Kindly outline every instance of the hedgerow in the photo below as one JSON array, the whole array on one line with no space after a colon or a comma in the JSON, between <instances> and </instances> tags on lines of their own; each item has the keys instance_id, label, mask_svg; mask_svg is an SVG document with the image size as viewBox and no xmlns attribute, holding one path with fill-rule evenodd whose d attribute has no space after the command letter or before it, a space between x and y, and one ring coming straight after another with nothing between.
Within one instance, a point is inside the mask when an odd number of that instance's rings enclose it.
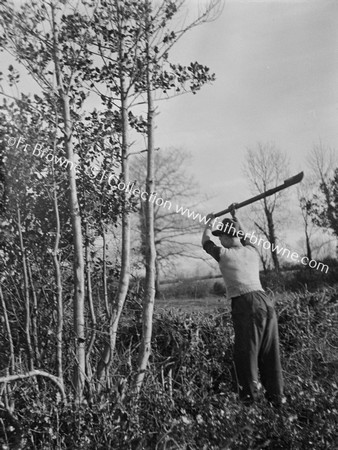
<instances>
[{"instance_id":1,"label":"hedgerow","mask_svg":"<svg viewBox=\"0 0 338 450\"><path fill-rule=\"evenodd\" d=\"M141 332L139 313L130 308L119 334L119 343L113 369L115 382L114 386L86 396L88 400L80 406L70 402L64 404L47 382L37 382L31 379L12 386L11 396L15 401L14 416L21 429L25 449L119 449L123 450L160 449L204 450L245 449L330 449L338 447L338 354L338 291L332 287L315 292L279 294L276 299L280 328L280 337L287 403L280 409L274 409L264 398L263 393L255 406L247 407L238 402L232 374L232 357L233 333L229 311L220 309L211 314L164 311L155 315L153 347L147 376L139 398L133 397L127 389L133 373L136 336ZM11 435L3 420L2 440L10 447Z\"/></svg>"}]
</instances>

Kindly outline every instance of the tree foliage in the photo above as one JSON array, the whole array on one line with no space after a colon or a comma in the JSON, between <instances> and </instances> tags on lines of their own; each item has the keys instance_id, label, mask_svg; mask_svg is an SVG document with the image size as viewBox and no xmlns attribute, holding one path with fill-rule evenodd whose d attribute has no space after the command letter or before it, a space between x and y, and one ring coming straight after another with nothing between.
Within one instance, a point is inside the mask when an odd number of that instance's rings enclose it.
<instances>
[{"instance_id":1,"label":"tree foliage","mask_svg":"<svg viewBox=\"0 0 338 450\"><path fill-rule=\"evenodd\" d=\"M211 2L197 18L182 26L183 1L93 1L56 0L49 3L30 1L18 5L1 1L0 47L14 56L18 64L26 70L37 88L34 96L21 92L20 72L11 64L6 75L2 75L0 93L5 98L1 107L0 146L1 192L1 261L4 313L8 318L6 331L11 342L2 369L9 367L13 375L37 369L57 374L69 400L73 390L79 401L86 395L90 398L102 385L94 369L104 360L108 387L120 383L113 362L113 354L119 321L125 301L133 302L137 296L129 284L129 220L139 200L118 186L129 181L129 157L144 150L140 143L144 139L149 140L150 118L140 114L140 105L149 104L149 92L154 101L187 92L195 93L206 83L212 82L215 77L206 66L195 62L183 64L170 61L170 51L181 36L193 27L216 17L219 1ZM108 238L122 230L122 258L117 255L108 262Z\"/></svg>"},{"instance_id":2,"label":"tree foliage","mask_svg":"<svg viewBox=\"0 0 338 450\"><path fill-rule=\"evenodd\" d=\"M337 215L338 207L338 169L336 169L333 178L325 182L325 185L320 182L319 189L319 194L314 194L313 198L306 203L307 212L309 211L316 225L325 228L330 228L337 237L338 235L338 213ZM329 200L325 204L322 199L323 194Z\"/></svg>"},{"instance_id":3,"label":"tree foliage","mask_svg":"<svg viewBox=\"0 0 338 450\"><path fill-rule=\"evenodd\" d=\"M338 172L336 155L334 150L325 146L321 143L315 145L309 155L309 164L312 172L313 180L316 189L312 196L304 201L304 206L306 210L311 216L314 224L320 227L332 230L337 237L338 235Z\"/></svg>"}]
</instances>

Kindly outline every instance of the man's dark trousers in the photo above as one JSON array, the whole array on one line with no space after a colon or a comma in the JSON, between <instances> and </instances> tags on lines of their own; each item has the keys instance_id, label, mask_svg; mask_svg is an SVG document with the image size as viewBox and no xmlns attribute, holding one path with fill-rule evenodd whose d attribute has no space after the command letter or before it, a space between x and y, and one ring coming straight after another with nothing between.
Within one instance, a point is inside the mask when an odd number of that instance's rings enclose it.
<instances>
[{"instance_id":1,"label":"man's dark trousers","mask_svg":"<svg viewBox=\"0 0 338 450\"><path fill-rule=\"evenodd\" d=\"M267 296L263 291L255 291L232 299L232 317L235 334L234 357L236 372L240 398L244 403L250 404L257 398L258 368L260 373L260 380L266 391L266 398L273 403L277 405L281 403L283 395L283 382L281 365L280 360L278 330L277 318L272 301Z\"/></svg>"}]
</instances>

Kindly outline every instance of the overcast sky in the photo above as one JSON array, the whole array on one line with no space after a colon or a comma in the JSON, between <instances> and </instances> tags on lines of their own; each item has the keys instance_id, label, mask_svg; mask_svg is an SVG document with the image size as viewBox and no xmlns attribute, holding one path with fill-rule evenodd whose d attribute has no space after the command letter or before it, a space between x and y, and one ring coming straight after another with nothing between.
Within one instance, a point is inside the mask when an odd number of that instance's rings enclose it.
<instances>
[{"instance_id":1,"label":"overcast sky","mask_svg":"<svg viewBox=\"0 0 338 450\"><path fill-rule=\"evenodd\" d=\"M189 169L207 195L212 198L209 206L212 211L223 209L231 202L244 200L249 195L248 184L243 175L242 168L247 147L254 147L259 142L272 142L289 155L293 174L304 169L306 175L306 154L318 140L338 150L337 139L338 109L338 1L320 0L291 1L279 0L225 0L222 14L216 21L198 26L186 34L173 49L170 61L185 64L195 61L207 65L216 75L216 81L211 85L206 86L195 95L189 94L158 103L160 113L157 117L156 147L181 147L192 153L193 157ZM24 93L37 91L37 87L30 77L23 76L21 88ZM196 13L196 5L203 9L209 0L186 0L186 5L191 14ZM0 60L4 69L12 60L3 52ZM22 0L14 0L18 5Z\"/></svg>"},{"instance_id":2,"label":"overcast sky","mask_svg":"<svg viewBox=\"0 0 338 450\"><path fill-rule=\"evenodd\" d=\"M320 140L325 144L337 149L338 100L338 2L322 0L296 1L236 1L226 1L221 17L214 22L197 27L187 34L174 49L171 60L183 63L197 61L209 66L216 75L216 82L203 88L197 95L188 94L159 104L160 114L157 118L157 145L162 146L181 146L193 154L191 169L205 192L213 197L210 206L212 210L223 209L231 202L244 200L248 194L246 181L243 176L241 169L247 147L253 147L259 142L273 142L290 156L292 172L296 173L307 168L305 162L307 152ZM196 0L187 0L192 7Z\"/></svg>"},{"instance_id":3,"label":"overcast sky","mask_svg":"<svg viewBox=\"0 0 338 450\"><path fill-rule=\"evenodd\" d=\"M338 1L320 0L297 1L271 0L260 1L234 0L225 2L224 10L216 21L199 26L188 32L173 49L170 61L185 64L196 61L209 67L216 75L216 81L195 95L189 94L158 103L160 113L157 117L156 148L180 147L192 153L192 159L188 169L199 183L203 192L211 199L207 205L201 205L199 213L222 210L233 202L239 202L250 196L247 180L243 176L242 168L247 147L255 147L258 142L272 142L289 156L292 175L304 169L306 177L306 154L320 139L323 144L338 150L337 135L338 109ZM23 93L36 92L36 84L28 77L23 76L21 87ZM185 0L190 12L206 4L206 0ZM298 227L293 223L294 242L303 232L298 221ZM3 52L0 58L4 70L12 60ZM296 189L291 187L290 198L295 195Z\"/></svg>"}]
</instances>

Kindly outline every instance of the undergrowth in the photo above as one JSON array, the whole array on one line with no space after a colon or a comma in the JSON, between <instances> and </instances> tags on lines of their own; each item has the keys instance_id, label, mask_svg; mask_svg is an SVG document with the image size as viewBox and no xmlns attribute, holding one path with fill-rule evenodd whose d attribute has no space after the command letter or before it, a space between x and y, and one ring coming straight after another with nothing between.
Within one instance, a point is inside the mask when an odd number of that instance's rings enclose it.
<instances>
[{"instance_id":1,"label":"undergrowth","mask_svg":"<svg viewBox=\"0 0 338 450\"><path fill-rule=\"evenodd\" d=\"M207 315L168 311L155 315L152 353L147 376L138 400L131 396L128 389L133 371L134 356L137 352L133 342L138 342L137 335L141 332L139 314L129 312L119 333L119 343L113 369L114 386L89 395L83 405L77 407L70 401L65 405L47 382L27 380L11 385L11 391L7 393L15 403L13 416L20 427L25 449L88 449L103 450L114 449L129 450L168 449L194 450L257 449L338 449L338 422L338 291L332 287L316 292L278 294L276 298L287 403L278 411L267 403L263 395L255 405L248 408L238 402L232 371L233 331L229 312L222 310ZM11 434L15 429L2 414L1 424L3 448L15 448Z\"/></svg>"}]
</instances>

